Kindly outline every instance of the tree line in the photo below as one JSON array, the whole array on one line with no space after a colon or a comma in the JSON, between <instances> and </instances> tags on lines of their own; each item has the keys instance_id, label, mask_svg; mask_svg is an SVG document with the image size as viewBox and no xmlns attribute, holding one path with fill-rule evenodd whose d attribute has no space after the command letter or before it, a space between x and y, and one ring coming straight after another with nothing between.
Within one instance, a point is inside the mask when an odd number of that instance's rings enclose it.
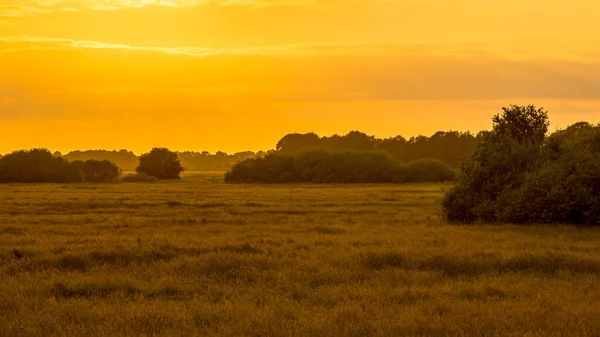
<instances>
[{"instance_id":1,"label":"tree line","mask_svg":"<svg viewBox=\"0 0 600 337\"><path fill-rule=\"evenodd\" d=\"M182 166L189 171L222 171L230 169L234 165L239 162L247 159L265 155L266 153L262 151L256 152L249 151L230 154L220 151L213 154L206 152L182 151L184 152L175 152ZM59 155L70 161L103 160L111 161L126 171L133 171L137 168L140 157L132 152L124 149L119 151L101 150L72 151L64 155L57 152L55 155Z\"/></svg>"},{"instance_id":2,"label":"tree line","mask_svg":"<svg viewBox=\"0 0 600 337\"><path fill-rule=\"evenodd\" d=\"M52 153L45 149L20 150L0 157L0 183L10 183L14 182L27 183L61 183L84 182L112 182L122 179L129 182L146 181L153 181L157 179L179 179L183 169L175 153L163 148L155 148L151 151L139 157L138 164L135 169L136 173L122 177L122 169L113 162L106 160L98 160L94 159L69 161L58 153Z\"/></svg>"},{"instance_id":3,"label":"tree line","mask_svg":"<svg viewBox=\"0 0 600 337\"><path fill-rule=\"evenodd\" d=\"M307 150L322 149L337 151L349 150L368 151L375 150L385 152L397 161L406 163L420 159L431 158L438 159L453 167L457 166L461 160L469 157L474 150L479 137L467 132L447 131L439 131L429 137L421 135L416 137L406 138L402 136L387 138L377 138L358 131L352 131L345 135L319 136L313 132L304 134L294 133L286 135L277 143L274 150L253 152L247 151L230 154L220 151L215 153L188 151L175 152L183 167L189 171L224 171L229 170L236 164L247 159L261 158L269 154L276 153L293 156ZM107 160L116 164L125 171L135 171L140 157L131 151L124 150L97 150L73 151L63 155L58 152L53 153L70 161Z\"/></svg>"},{"instance_id":4,"label":"tree line","mask_svg":"<svg viewBox=\"0 0 600 337\"><path fill-rule=\"evenodd\" d=\"M358 131L352 131L345 135L319 136L314 133L299 134L295 133L284 136L276 145L277 152L286 155L296 155L304 151L316 149L325 149L335 151L347 150L370 151L378 150L385 152L397 161L406 163L427 158L432 158L440 160L453 167L457 167L461 160L468 158L473 152L481 135L474 135L469 132L447 131L449 132L439 131L429 137L421 135L416 137L407 138L400 136L389 138L377 138Z\"/></svg>"}]
</instances>

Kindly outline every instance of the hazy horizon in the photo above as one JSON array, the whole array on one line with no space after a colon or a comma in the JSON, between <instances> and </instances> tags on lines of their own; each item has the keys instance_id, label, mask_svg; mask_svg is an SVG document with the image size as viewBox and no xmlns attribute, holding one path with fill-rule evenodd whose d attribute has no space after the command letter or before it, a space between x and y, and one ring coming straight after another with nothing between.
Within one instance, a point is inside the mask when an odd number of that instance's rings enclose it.
<instances>
[{"instance_id":1,"label":"hazy horizon","mask_svg":"<svg viewBox=\"0 0 600 337\"><path fill-rule=\"evenodd\" d=\"M349 0L237 0L51 1L0 0L0 154L23 148L43 147L64 152L77 149L127 149L139 154L159 145L176 150L226 151L269 150L284 134L314 132L322 136L357 130L380 137L430 135L439 130L478 131L491 128L491 117L509 104L534 104L548 109L553 130L579 121L600 122L600 36L600 23L595 17L600 4L589 0L576 0L567 5L560 1L378 0L364 2Z\"/></svg>"}]
</instances>

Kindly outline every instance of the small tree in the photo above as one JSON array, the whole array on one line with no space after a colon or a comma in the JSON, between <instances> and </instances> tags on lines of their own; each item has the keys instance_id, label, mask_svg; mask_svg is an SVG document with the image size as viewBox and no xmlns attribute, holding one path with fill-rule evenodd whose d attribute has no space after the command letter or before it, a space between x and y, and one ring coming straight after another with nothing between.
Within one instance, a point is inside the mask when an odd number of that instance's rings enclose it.
<instances>
[{"instance_id":1,"label":"small tree","mask_svg":"<svg viewBox=\"0 0 600 337\"><path fill-rule=\"evenodd\" d=\"M533 105L523 106L512 105L508 107L503 107L503 113L493 116L494 129L493 132L496 136L503 137L507 136L520 142L527 142L542 143L548 130L549 120L547 112L542 108L537 108Z\"/></svg>"},{"instance_id":2,"label":"small tree","mask_svg":"<svg viewBox=\"0 0 600 337\"><path fill-rule=\"evenodd\" d=\"M121 174L121 169L114 163L107 160L87 160L81 165L81 169L83 181L92 182L110 182L118 178Z\"/></svg>"},{"instance_id":3,"label":"small tree","mask_svg":"<svg viewBox=\"0 0 600 337\"><path fill-rule=\"evenodd\" d=\"M503 109L503 113L493 117L493 130L480 133L479 142L471 158L462 163L458 177L457 184L447 192L442 202L445 215L450 221L459 222L472 222L477 220L492 222L498 220L498 211L507 207L507 191L520 185L524 177L524 173L530 171L538 158L549 124L547 112L534 106L511 106Z\"/></svg>"},{"instance_id":4,"label":"small tree","mask_svg":"<svg viewBox=\"0 0 600 337\"><path fill-rule=\"evenodd\" d=\"M176 153L171 151L166 148L153 148L149 153L143 154L140 158L139 165L136 170L138 173L142 173L161 179L180 179L180 175L184 170L180 163L180 162Z\"/></svg>"}]
</instances>

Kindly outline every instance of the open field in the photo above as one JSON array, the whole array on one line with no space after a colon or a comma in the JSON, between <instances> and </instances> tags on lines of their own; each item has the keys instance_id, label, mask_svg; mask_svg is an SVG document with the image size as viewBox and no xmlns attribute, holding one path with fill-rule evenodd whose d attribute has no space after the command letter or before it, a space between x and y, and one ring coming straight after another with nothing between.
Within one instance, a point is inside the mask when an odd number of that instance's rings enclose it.
<instances>
[{"instance_id":1,"label":"open field","mask_svg":"<svg viewBox=\"0 0 600 337\"><path fill-rule=\"evenodd\" d=\"M226 185L211 180L210 175L186 175L182 181L134 184L0 185L0 336L218 335L242 336L495 335L599 335L600 327L600 229L538 226L449 225L440 219L437 201L446 185L424 184L388 185L278 185L268 186Z\"/></svg>"}]
</instances>

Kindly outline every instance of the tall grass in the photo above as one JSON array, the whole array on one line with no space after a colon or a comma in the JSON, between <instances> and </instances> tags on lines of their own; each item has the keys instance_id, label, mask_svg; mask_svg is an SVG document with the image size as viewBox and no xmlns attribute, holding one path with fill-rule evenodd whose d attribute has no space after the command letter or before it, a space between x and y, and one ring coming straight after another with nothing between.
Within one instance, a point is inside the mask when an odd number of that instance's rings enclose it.
<instances>
[{"instance_id":1,"label":"tall grass","mask_svg":"<svg viewBox=\"0 0 600 337\"><path fill-rule=\"evenodd\" d=\"M447 185L425 184L387 185L286 185L258 186L215 183L188 175L181 182L95 185L1 185L0 195L0 335L13 336L84 335L245 336L496 335L595 335L600 329L600 246L600 229L538 226L486 225L467 226L449 225L442 220L437 202Z\"/></svg>"}]
</instances>

